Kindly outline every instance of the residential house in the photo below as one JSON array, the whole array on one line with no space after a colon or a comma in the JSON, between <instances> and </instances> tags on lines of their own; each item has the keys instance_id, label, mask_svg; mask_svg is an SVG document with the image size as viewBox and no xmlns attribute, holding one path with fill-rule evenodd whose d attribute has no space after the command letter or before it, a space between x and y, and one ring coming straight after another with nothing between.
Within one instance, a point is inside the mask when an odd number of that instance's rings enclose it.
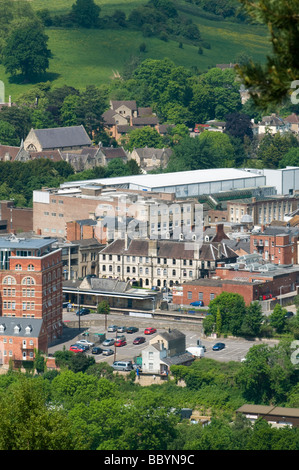
<instances>
[{"instance_id":1,"label":"residential house","mask_svg":"<svg viewBox=\"0 0 299 470\"><path fill-rule=\"evenodd\" d=\"M127 163L128 159L127 153L125 151L123 147L103 147L100 142L99 147L99 149L98 154L100 163L98 163L102 166L107 166L112 160L116 159L120 159L124 162L122 163Z\"/></svg>"},{"instance_id":2,"label":"residential house","mask_svg":"<svg viewBox=\"0 0 299 470\"><path fill-rule=\"evenodd\" d=\"M299 134L299 117L297 114L293 113L285 118L284 117L284 122L290 124L290 130L296 134Z\"/></svg>"},{"instance_id":3,"label":"residential house","mask_svg":"<svg viewBox=\"0 0 299 470\"><path fill-rule=\"evenodd\" d=\"M146 126L155 127L159 132L159 121L156 115L152 112L152 108L148 107L144 108L138 107L135 100L124 101L110 100L110 108L104 112L102 116L104 123L104 127L107 133L117 141L119 141L125 137L127 133L135 129L139 129Z\"/></svg>"},{"instance_id":4,"label":"residential house","mask_svg":"<svg viewBox=\"0 0 299 470\"><path fill-rule=\"evenodd\" d=\"M274 113L270 114L272 115L262 117L262 120L255 126L253 126L253 133L259 135L269 133L273 135L279 132L279 133L283 134L290 131L291 127L291 124L278 116Z\"/></svg>"},{"instance_id":5,"label":"residential house","mask_svg":"<svg viewBox=\"0 0 299 470\"><path fill-rule=\"evenodd\" d=\"M16 146L1 145L0 143L0 161L14 161L19 152L20 148Z\"/></svg>"},{"instance_id":6,"label":"residential house","mask_svg":"<svg viewBox=\"0 0 299 470\"><path fill-rule=\"evenodd\" d=\"M135 160L140 167L142 171L146 173L148 171L156 169L164 169L166 168L173 150L167 148L159 149L146 147L144 148L134 148L133 151L128 154L128 158Z\"/></svg>"},{"instance_id":7,"label":"residential house","mask_svg":"<svg viewBox=\"0 0 299 470\"><path fill-rule=\"evenodd\" d=\"M47 150L72 150L84 147L89 147L93 144L86 131L82 125L76 126L42 129L31 129L24 141L24 149L27 150L39 151L39 152Z\"/></svg>"},{"instance_id":8,"label":"residential house","mask_svg":"<svg viewBox=\"0 0 299 470\"><path fill-rule=\"evenodd\" d=\"M149 345L142 350L142 370L143 374L154 374L165 376L169 374L171 365L189 365L195 360L190 354L186 352L186 339L185 334L176 329L170 329L167 331L156 335L149 341Z\"/></svg>"}]
</instances>

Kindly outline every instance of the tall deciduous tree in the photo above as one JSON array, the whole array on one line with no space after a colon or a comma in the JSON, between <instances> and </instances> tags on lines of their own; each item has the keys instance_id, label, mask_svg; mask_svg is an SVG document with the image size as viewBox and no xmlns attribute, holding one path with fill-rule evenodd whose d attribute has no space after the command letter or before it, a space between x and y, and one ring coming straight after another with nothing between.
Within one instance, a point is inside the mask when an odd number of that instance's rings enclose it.
<instances>
[{"instance_id":1,"label":"tall deciduous tree","mask_svg":"<svg viewBox=\"0 0 299 470\"><path fill-rule=\"evenodd\" d=\"M49 66L49 60L51 56L51 52L48 48L47 44L48 38L40 22L35 20L27 21L23 24L12 30L7 40L7 44L3 51L3 63L7 73L14 75L21 73L27 80L37 75L45 72Z\"/></svg>"}]
</instances>

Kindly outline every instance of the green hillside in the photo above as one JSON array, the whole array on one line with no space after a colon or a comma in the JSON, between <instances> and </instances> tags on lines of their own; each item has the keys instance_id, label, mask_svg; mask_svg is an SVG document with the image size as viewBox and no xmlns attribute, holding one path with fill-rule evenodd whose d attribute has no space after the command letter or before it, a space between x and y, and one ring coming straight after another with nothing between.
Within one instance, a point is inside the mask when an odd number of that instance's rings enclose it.
<instances>
[{"instance_id":1,"label":"green hillside","mask_svg":"<svg viewBox=\"0 0 299 470\"><path fill-rule=\"evenodd\" d=\"M141 32L125 29L103 30L47 28L46 32L49 37L49 46L53 55L48 72L43 76L39 77L38 81L52 80L55 86L71 85L80 89L89 84L99 85L107 82L113 78L114 73L122 73L123 67L130 56L140 54L139 45L145 41L148 52L142 53L142 57L158 59L168 57L177 64L187 67L197 67L199 71L204 71L218 63L228 63L233 61L237 54L244 51L258 61L263 61L269 47L265 31L262 27L225 21L214 21L201 16L192 16L192 21L198 25L203 40L210 44L210 49L203 49L203 54L199 55L197 46L185 44L180 49L177 41L170 40L166 42L154 37L144 38ZM122 10L127 14L137 6L147 3L147 0L97 0L96 2L101 8L100 16L112 15L116 9ZM75 0L32 0L31 4L36 10L46 8L52 13L59 14L68 12ZM10 81L1 64L0 66L0 77L5 82L7 99L9 94L14 99L32 85Z\"/></svg>"}]
</instances>

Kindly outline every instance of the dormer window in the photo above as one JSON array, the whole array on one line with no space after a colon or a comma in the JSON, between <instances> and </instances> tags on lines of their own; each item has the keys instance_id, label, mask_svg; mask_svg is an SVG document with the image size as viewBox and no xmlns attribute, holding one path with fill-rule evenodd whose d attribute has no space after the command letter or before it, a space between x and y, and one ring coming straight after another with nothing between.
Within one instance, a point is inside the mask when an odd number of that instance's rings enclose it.
<instances>
[{"instance_id":1,"label":"dormer window","mask_svg":"<svg viewBox=\"0 0 299 470\"><path fill-rule=\"evenodd\" d=\"M19 324L14 327L14 332L15 334L19 334L20 330L21 330L21 326Z\"/></svg>"},{"instance_id":2,"label":"dormer window","mask_svg":"<svg viewBox=\"0 0 299 470\"><path fill-rule=\"evenodd\" d=\"M26 334L30 334L32 330L32 326L31 325L27 325L29 326L26 326L25 330Z\"/></svg>"},{"instance_id":3,"label":"dormer window","mask_svg":"<svg viewBox=\"0 0 299 470\"><path fill-rule=\"evenodd\" d=\"M0 333L4 333L6 328L5 324L0 324Z\"/></svg>"}]
</instances>

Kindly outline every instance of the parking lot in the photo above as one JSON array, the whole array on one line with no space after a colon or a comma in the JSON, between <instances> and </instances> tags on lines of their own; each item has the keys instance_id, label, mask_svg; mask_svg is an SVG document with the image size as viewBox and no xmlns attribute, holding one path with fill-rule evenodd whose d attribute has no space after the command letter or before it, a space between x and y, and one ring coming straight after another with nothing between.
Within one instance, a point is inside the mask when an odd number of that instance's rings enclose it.
<instances>
[{"instance_id":1,"label":"parking lot","mask_svg":"<svg viewBox=\"0 0 299 470\"><path fill-rule=\"evenodd\" d=\"M105 328L105 323L103 318L96 327L86 328L81 327L81 331L77 328L64 329L66 330L61 342L49 348L49 353L53 354L56 350L69 349L70 346L80 339L84 338L96 342L97 338L91 332L105 333L106 338L115 338L117 334L125 334L126 338L126 345L118 347L110 346L104 347L100 344L96 344L104 349L113 348L113 354L109 356L105 356L102 354L92 355L97 362L106 362L110 364L115 360L132 360L137 356L141 354L142 349L148 345L150 340L158 333L166 332L170 328L177 328L186 335L186 348L197 345L197 340L200 339L202 343L206 348L205 357L214 359L225 362L232 361L241 361L246 355L251 346L262 343L259 341L240 339L227 339L205 338L202 334L202 328L200 324L191 327L185 323L174 322L165 321L147 320L140 318L132 318L120 315L109 315L107 326L111 325L124 326L135 326L139 328L139 331L131 334L123 333L109 333ZM218 341L225 342L225 349L218 351L212 351L213 345ZM144 335L144 328L153 326L157 329L156 333L149 335ZM77 320L74 313L68 313L64 318L65 322ZM143 336L145 340L144 344L134 345L133 342L137 336ZM94 315L86 315L83 320L92 319ZM86 331L90 331L89 337L81 335ZM267 345L276 344L275 341L267 341ZM84 354L92 354L90 349ZM99 318L98 315L94 318Z\"/></svg>"}]
</instances>

